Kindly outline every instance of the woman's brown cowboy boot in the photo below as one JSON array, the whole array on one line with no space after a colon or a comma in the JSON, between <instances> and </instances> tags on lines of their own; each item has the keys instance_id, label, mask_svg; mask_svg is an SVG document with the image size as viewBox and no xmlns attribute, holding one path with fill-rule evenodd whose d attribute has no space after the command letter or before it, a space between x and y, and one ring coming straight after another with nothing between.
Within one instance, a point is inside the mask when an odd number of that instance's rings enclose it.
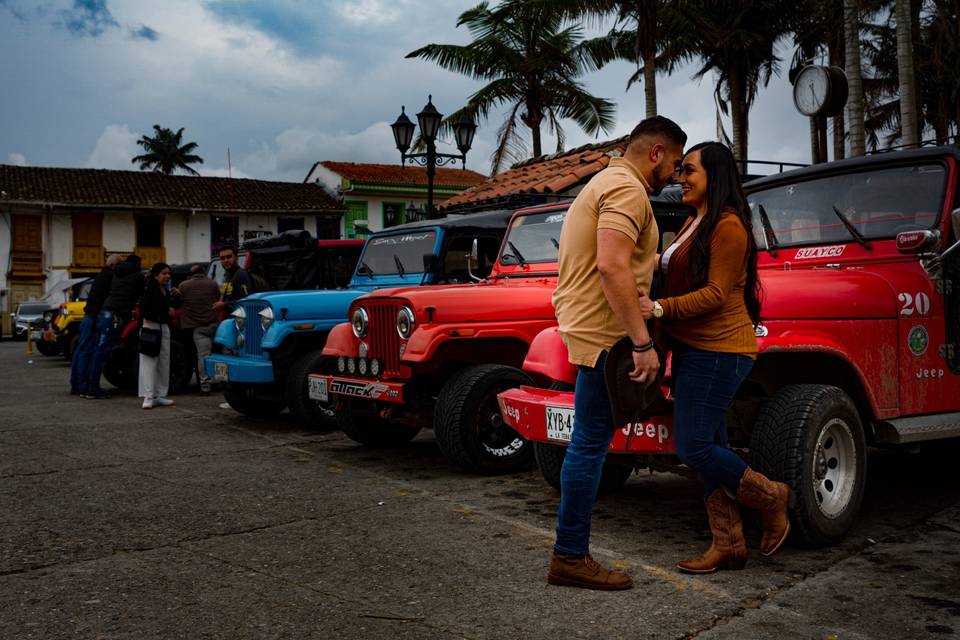
<instances>
[{"instance_id":1,"label":"woman's brown cowboy boot","mask_svg":"<svg viewBox=\"0 0 960 640\"><path fill-rule=\"evenodd\" d=\"M704 554L696 559L679 562L677 566L680 571L699 574L712 573L719 569L742 569L746 562L748 554L743 532L738 505L726 493L723 488L718 488L707 498L706 503L712 536L712 544Z\"/></svg>"},{"instance_id":2,"label":"woman's brown cowboy boot","mask_svg":"<svg viewBox=\"0 0 960 640\"><path fill-rule=\"evenodd\" d=\"M789 503L790 489L785 483L770 480L762 474L748 468L741 479L737 492L737 499L741 504L759 511L762 518L764 530L761 546L761 553L765 556L770 556L782 546L790 531L790 524L787 511Z\"/></svg>"}]
</instances>

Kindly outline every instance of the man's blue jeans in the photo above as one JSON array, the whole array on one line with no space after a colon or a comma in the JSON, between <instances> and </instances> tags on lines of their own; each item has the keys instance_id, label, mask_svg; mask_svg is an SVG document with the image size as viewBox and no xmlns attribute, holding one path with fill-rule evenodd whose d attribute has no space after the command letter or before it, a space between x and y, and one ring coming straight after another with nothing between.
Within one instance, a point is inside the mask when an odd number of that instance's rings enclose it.
<instances>
[{"instance_id":1,"label":"man's blue jeans","mask_svg":"<svg viewBox=\"0 0 960 640\"><path fill-rule=\"evenodd\" d=\"M95 327L97 318L93 315L85 315L79 326L77 345L71 359L71 369L70 382L71 388L82 392L96 341L96 334Z\"/></svg>"},{"instance_id":2,"label":"man's blue jeans","mask_svg":"<svg viewBox=\"0 0 960 640\"><path fill-rule=\"evenodd\" d=\"M96 319L95 330L95 340L93 350L87 370L85 382L80 389L81 393L88 394L95 394L100 388L100 379L107 357L115 345L119 328L116 323L115 313L109 310L101 310Z\"/></svg>"},{"instance_id":3,"label":"man's blue jeans","mask_svg":"<svg viewBox=\"0 0 960 640\"><path fill-rule=\"evenodd\" d=\"M752 368L753 360L743 355L705 351L675 342L673 346L672 369L674 404L673 414L677 452L682 462L703 476L705 494L709 496L721 485L735 492L747 467L746 463L727 446L728 438L725 416L739 387Z\"/></svg>"},{"instance_id":4,"label":"man's blue jeans","mask_svg":"<svg viewBox=\"0 0 960 640\"><path fill-rule=\"evenodd\" d=\"M594 367L579 366L575 390L575 411L572 438L566 452L561 472L561 497L558 517L555 550L563 553L585 555L589 552L591 517L607 452L615 430L603 370L607 353L603 352Z\"/></svg>"}]
</instances>

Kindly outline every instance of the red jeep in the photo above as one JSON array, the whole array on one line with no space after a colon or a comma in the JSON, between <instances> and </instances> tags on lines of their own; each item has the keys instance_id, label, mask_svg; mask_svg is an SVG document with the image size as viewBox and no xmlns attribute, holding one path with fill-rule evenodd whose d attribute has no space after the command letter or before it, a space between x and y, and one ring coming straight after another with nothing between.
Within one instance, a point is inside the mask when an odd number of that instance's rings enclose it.
<instances>
[{"instance_id":1,"label":"red jeep","mask_svg":"<svg viewBox=\"0 0 960 640\"><path fill-rule=\"evenodd\" d=\"M852 524L864 492L868 446L891 447L960 435L960 291L956 279L960 268L960 194L957 187L960 150L956 146L879 154L824 164L756 180L746 186L759 247L763 296L762 321L756 328L760 352L754 369L741 389L727 418L732 447L749 449L750 463L767 475L790 484L796 498L791 514L797 538L809 544L829 544L841 538ZM559 470L572 427L573 393L525 386L498 395L504 420L535 445L537 462L548 483L559 488ZM624 482L633 468L675 468L672 422L668 409L639 423L622 425L612 443L603 481L608 490ZM561 384L572 385L576 376L555 330L537 337L523 366L528 373L551 376Z\"/></svg>"},{"instance_id":2,"label":"red jeep","mask_svg":"<svg viewBox=\"0 0 960 640\"><path fill-rule=\"evenodd\" d=\"M495 394L535 380L520 370L531 341L544 329L557 325L551 300L556 285L558 240L568 203L524 209L514 215L490 276L473 284L381 290L356 299L349 310L351 322L336 326L329 335L323 355L337 358L337 375L310 374L311 396L322 401L333 399L339 426L355 441L368 445L394 444L412 439L422 428L432 426L442 453L468 470L487 474L511 472L528 464L532 455L531 444L502 422ZM663 231L676 233L686 216L679 201L662 201L654 204Z\"/></svg>"}]
</instances>

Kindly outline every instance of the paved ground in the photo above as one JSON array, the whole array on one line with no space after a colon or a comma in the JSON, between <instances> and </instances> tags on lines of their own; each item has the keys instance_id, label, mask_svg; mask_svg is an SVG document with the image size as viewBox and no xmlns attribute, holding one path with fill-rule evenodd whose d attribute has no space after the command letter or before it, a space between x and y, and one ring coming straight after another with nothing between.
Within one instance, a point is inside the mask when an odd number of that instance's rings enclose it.
<instances>
[{"instance_id":1,"label":"paved ground","mask_svg":"<svg viewBox=\"0 0 960 640\"><path fill-rule=\"evenodd\" d=\"M825 550L786 549L771 560L753 554L746 570L693 578L675 573L673 563L703 550L709 537L696 483L667 474L633 477L621 494L600 500L595 515L594 555L633 572L638 586L629 592L604 593L549 587L544 581L558 496L532 471L511 477L483 478L464 474L443 460L428 433L400 450L372 451L355 445L340 434L300 429L288 419L256 422L219 407L220 397L180 396L176 407L144 412L132 396L92 402L66 395L68 368L60 358L25 357L23 343L0 343L0 639L125 638L569 638L960 638L960 480L957 442L907 454L873 453L866 506L855 530L841 546Z\"/></svg>"}]
</instances>

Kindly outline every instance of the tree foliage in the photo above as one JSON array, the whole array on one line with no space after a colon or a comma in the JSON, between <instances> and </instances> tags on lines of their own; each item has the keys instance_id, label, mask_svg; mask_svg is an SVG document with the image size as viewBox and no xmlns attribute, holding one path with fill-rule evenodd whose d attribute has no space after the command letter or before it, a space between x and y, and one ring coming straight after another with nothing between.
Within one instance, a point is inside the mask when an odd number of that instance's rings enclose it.
<instances>
[{"instance_id":1,"label":"tree foliage","mask_svg":"<svg viewBox=\"0 0 960 640\"><path fill-rule=\"evenodd\" d=\"M194 141L182 145L183 127L175 132L171 129L154 125L154 137L143 135L136 143L144 149L145 153L134 157L130 162L139 163L140 170L148 170L170 175L180 170L193 175L200 175L190 165L203 163L203 158L193 153L199 146Z\"/></svg>"}]
</instances>

